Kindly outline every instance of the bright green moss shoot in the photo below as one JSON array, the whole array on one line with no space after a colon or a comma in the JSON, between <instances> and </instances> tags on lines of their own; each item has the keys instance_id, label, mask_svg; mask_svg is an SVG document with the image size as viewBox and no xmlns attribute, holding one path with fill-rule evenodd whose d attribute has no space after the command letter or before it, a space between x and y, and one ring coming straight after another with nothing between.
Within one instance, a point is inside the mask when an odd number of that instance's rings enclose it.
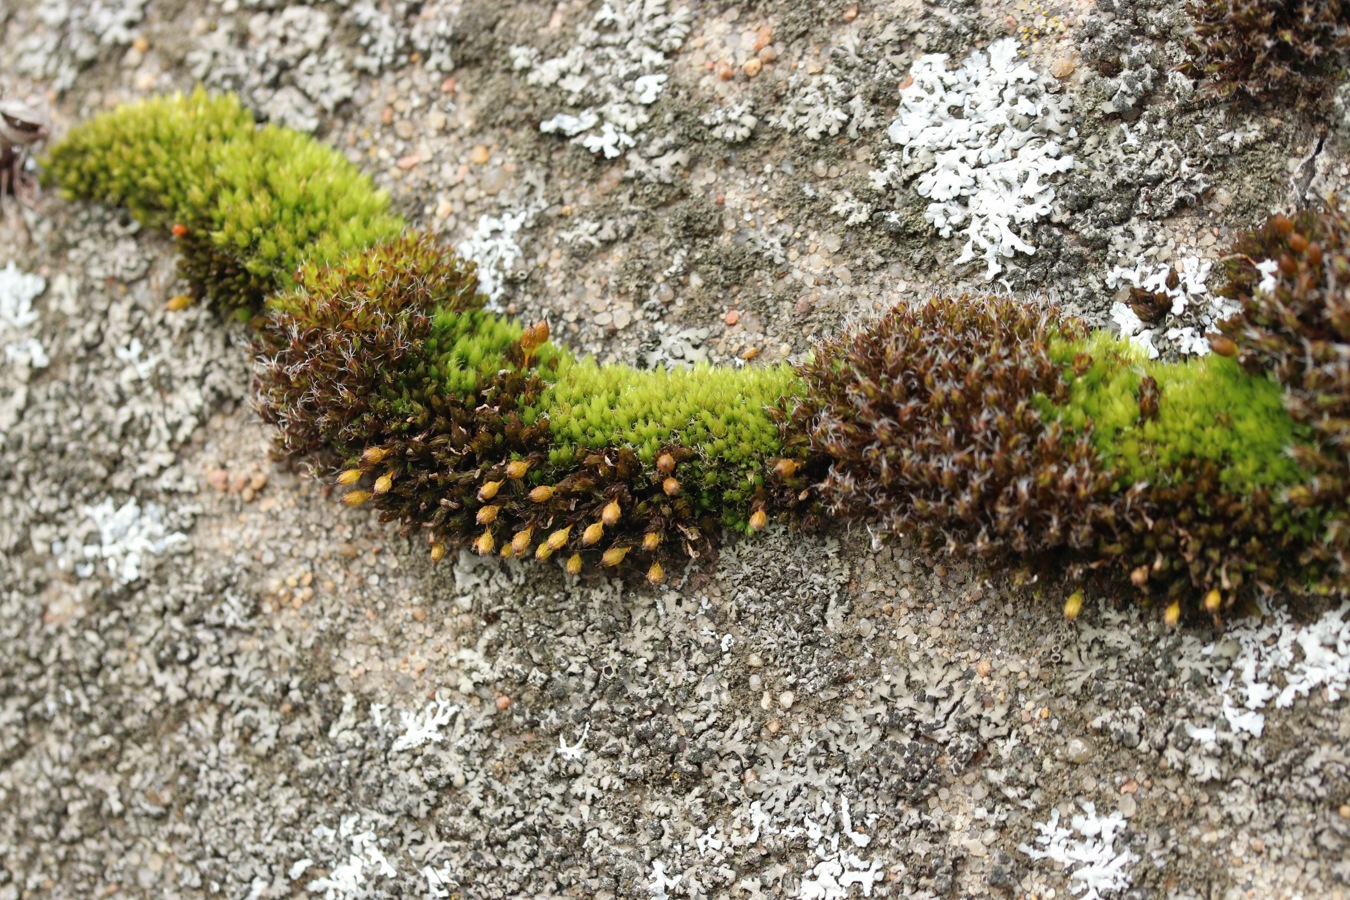
<instances>
[{"instance_id":1,"label":"bright green moss shoot","mask_svg":"<svg viewBox=\"0 0 1350 900\"><path fill-rule=\"evenodd\" d=\"M619 445L633 446L644 464L651 467L662 448L674 444L697 451L698 458L681 466L680 481L689 490L694 491L705 508L723 512L726 522L738 524L744 511L740 509L759 485L773 458L782 455L781 437L767 410L784 399L800 395L801 382L789 365L732 369L701 365L691 369L636 371L625 366L602 365L588 358L560 362L557 382L545 396L554 444L549 463L560 468L572 465L584 450Z\"/></svg>"},{"instance_id":2,"label":"bright green moss shoot","mask_svg":"<svg viewBox=\"0 0 1350 900\"><path fill-rule=\"evenodd\" d=\"M185 226L188 235L205 237L217 252L272 289L290 287L296 266L303 261L334 262L349 252L398 235L405 223L389 210L388 196L374 188L372 181L338 152L297 131L270 125L260 129L234 95L211 95L199 89L190 95L174 94L122 106L78 127L54 147L44 165L44 178L59 185L65 195L125 206L149 227ZM251 306L262 298L254 296L220 297L229 306Z\"/></svg>"},{"instance_id":3,"label":"bright green moss shoot","mask_svg":"<svg viewBox=\"0 0 1350 900\"><path fill-rule=\"evenodd\" d=\"M446 391L458 395L466 395L474 391L488 376L508 366L507 353L519 344L523 330L520 325L478 309L461 312L441 309L435 314L426 348L432 376L440 379ZM570 357L570 353L549 342L536 351L534 364L545 381L555 381L561 361ZM527 422L532 422L540 410L525 410Z\"/></svg>"},{"instance_id":4,"label":"bright green moss shoot","mask_svg":"<svg viewBox=\"0 0 1350 900\"><path fill-rule=\"evenodd\" d=\"M1208 460L1221 467L1220 484L1239 495L1257 488L1282 488L1306 479L1289 454L1289 447L1308 438L1283 409L1281 386L1272 380L1246 375L1233 360L1213 354L1176 363L1149 361L1130 343L1100 331L1083 343L1060 345L1054 353L1065 364L1072 390L1069 402L1052 413L1071 430L1080 431L1092 422L1094 443L1106 467L1118 472L1117 490L1139 482L1161 485L1177 483L1179 465L1186 460ZM1139 393L1145 375L1156 379L1161 397L1157 416L1141 423ZM1080 377L1073 374L1072 361L1077 352L1086 352L1094 362Z\"/></svg>"}]
</instances>

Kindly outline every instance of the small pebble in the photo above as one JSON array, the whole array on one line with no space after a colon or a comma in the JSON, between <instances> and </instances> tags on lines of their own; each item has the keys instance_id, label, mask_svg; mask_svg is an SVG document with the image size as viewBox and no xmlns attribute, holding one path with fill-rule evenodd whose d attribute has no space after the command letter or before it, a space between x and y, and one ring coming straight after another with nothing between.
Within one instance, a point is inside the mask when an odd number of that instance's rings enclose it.
<instances>
[{"instance_id":1,"label":"small pebble","mask_svg":"<svg viewBox=\"0 0 1350 900\"><path fill-rule=\"evenodd\" d=\"M716 71L719 78L724 81L729 81L735 76L735 68L728 62L724 61L717 64Z\"/></svg>"},{"instance_id":2,"label":"small pebble","mask_svg":"<svg viewBox=\"0 0 1350 900\"><path fill-rule=\"evenodd\" d=\"M781 693L778 699L780 705L785 709L790 709L795 701L795 695L793 691L788 690Z\"/></svg>"},{"instance_id":3,"label":"small pebble","mask_svg":"<svg viewBox=\"0 0 1350 900\"><path fill-rule=\"evenodd\" d=\"M743 70L748 77L753 78L757 76L762 71L763 65L763 61L758 57L753 57L744 63Z\"/></svg>"},{"instance_id":4,"label":"small pebble","mask_svg":"<svg viewBox=\"0 0 1350 900\"><path fill-rule=\"evenodd\" d=\"M395 113L391 106L387 106L382 110L380 119L383 126L393 125Z\"/></svg>"},{"instance_id":5,"label":"small pebble","mask_svg":"<svg viewBox=\"0 0 1350 900\"><path fill-rule=\"evenodd\" d=\"M773 43L773 33L771 28L766 25L759 27L756 32L754 43L754 50L759 51Z\"/></svg>"},{"instance_id":6,"label":"small pebble","mask_svg":"<svg viewBox=\"0 0 1350 900\"><path fill-rule=\"evenodd\" d=\"M501 695L496 698L496 707L499 712L504 711L511 705L512 701L511 697L506 695Z\"/></svg>"},{"instance_id":7,"label":"small pebble","mask_svg":"<svg viewBox=\"0 0 1350 900\"><path fill-rule=\"evenodd\" d=\"M260 491L265 487L268 482L268 476L264 473L258 473L252 476L249 486L255 491Z\"/></svg>"},{"instance_id":8,"label":"small pebble","mask_svg":"<svg viewBox=\"0 0 1350 900\"><path fill-rule=\"evenodd\" d=\"M992 672L992 665L987 659L982 659L977 663L976 670L977 674L981 677L989 677Z\"/></svg>"},{"instance_id":9,"label":"small pebble","mask_svg":"<svg viewBox=\"0 0 1350 900\"><path fill-rule=\"evenodd\" d=\"M737 324L740 318L740 311L733 309L726 313L724 320L728 326L733 326Z\"/></svg>"},{"instance_id":10,"label":"small pebble","mask_svg":"<svg viewBox=\"0 0 1350 900\"><path fill-rule=\"evenodd\" d=\"M1071 763L1080 764L1091 758L1092 754L1091 749L1087 743L1081 739L1077 738L1073 738L1068 743L1066 747L1066 756Z\"/></svg>"},{"instance_id":11,"label":"small pebble","mask_svg":"<svg viewBox=\"0 0 1350 900\"><path fill-rule=\"evenodd\" d=\"M484 145L477 145L470 151L470 162L477 165L486 164L490 157L489 148Z\"/></svg>"},{"instance_id":12,"label":"small pebble","mask_svg":"<svg viewBox=\"0 0 1350 900\"><path fill-rule=\"evenodd\" d=\"M209 485L219 491L224 492L228 487L228 473L222 469L218 469L208 473L207 480Z\"/></svg>"},{"instance_id":13,"label":"small pebble","mask_svg":"<svg viewBox=\"0 0 1350 900\"><path fill-rule=\"evenodd\" d=\"M1073 73L1076 67L1075 61L1070 57L1059 57L1050 64L1049 70L1051 75L1057 79L1062 79L1066 78Z\"/></svg>"}]
</instances>

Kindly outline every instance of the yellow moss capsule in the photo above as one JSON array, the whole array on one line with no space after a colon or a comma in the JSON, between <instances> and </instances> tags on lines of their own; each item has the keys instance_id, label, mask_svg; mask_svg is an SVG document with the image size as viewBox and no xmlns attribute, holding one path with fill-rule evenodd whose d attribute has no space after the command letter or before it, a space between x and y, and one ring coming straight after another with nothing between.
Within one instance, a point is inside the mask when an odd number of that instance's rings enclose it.
<instances>
[{"instance_id":1,"label":"yellow moss capsule","mask_svg":"<svg viewBox=\"0 0 1350 900\"><path fill-rule=\"evenodd\" d=\"M776 461L774 469L779 478L788 479L794 476L800 467L800 463L796 460L788 458L783 458Z\"/></svg>"},{"instance_id":2,"label":"yellow moss capsule","mask_svg":"<svg viewBox=\"0 0 1350 900\"><path fill-rule=\"evenodd\" d=\"M1179 600L1174 600L1166 609L1164 613L1164 622L1169 628L1175 626L1179 621L1181 613L1181 605Z\"/></svg>"},{"instance_id":3,"label":"yellow moss capsule","mask_svg":"<svg viewBox=\"0 0 1350 900\"><path fill-rule=\"evenodd\" d=\"M495 539L490 531L484 533L475 540L474 544L474 548L477 553L481 555L489 555L493 553L495 549Z\"/></svg>"},{"instance_id":4,"label":"yellow moss capsule","mask_svg":"<svg viewBox=\"0 0 1350 900\"><path fill-rule=\"evenodd\" d=\"M1084 598L1081 590L1075 590L1069 597L1065 603L1064 608L1064 615L1067 620L1072 621L1080 614Z\"/></svg>"},{"instance_id":5,"label":"yellow moss capsule","mask_svg":"<svg viewBox=\"0 0 1350 900\"><path fill-rule=\"evenodd\" d=\"M1218 588L1213 588L1208 592L1204 598L1203 603L1205 610L1211 614L1216 614L1219 610L1222 604L1222 596Z\"/></svg>"},{"instance_id":6,"label":"yellow moss capsule","mask_svg":"<svg viewBox=\"0 0 1350 900\"><path fill-rule=\"evenodd\" d=\"M431 544L430 553L430 557L433 563L438 562L446 556L446 548L443 542L436 541Z\"/></svg>"},{"instance_id":7,"label":"yellow moss capsule","mask_svg":"<svg viewBox=\"0 0 1350 900\"><path fill-rule=\"evenodd\" d=\"M549 547L548 543L546 542L540 544L536 550L535 557L539 560L545 560L552 556L554 549Z\"/></svg>"},{"instance_id":8,"label":"yellow moss capsule","mask_svg":"<svg viewBox=\"0 0 1350 900\"><path fill-rule=\"evenodd\" d=\"M588 526L583 533L582 542L582 546L591 546L600 540L603 535L603 524L597 522Z\"/></svg>"},{"instance_id":9,"label":"yellow moss capsule","mask_svg":"<svg viewBox=\"0 0 1350 900\"><path fill-rule=\"evenodd\" d=\"M386 450L379 447L372 447L366 449L362 455L361 460L364 463L373 465L381 461L387 454Z\"/></svg>"},{"instance_id":10,"label":"yellow moss capsule","mask_svg":"<svg viewBox=\"0 0 1350 900\"><path fill-rule=\"evenodd\" d=\"M364 474L360 469L350 469L342 472L337 479L338 484L344 486L349 486L358 482Z\"/></svg>"},{"instance_id":11,"label":"yellow moss capsule","mask_svg":"<svg viewBox=\"0 0 1350 900\"><path fill-rule=\"evenodd\" d=\"M516 555L512 543L504 543L499 553L500 557L503 559L509 559Z\"/></svg>"},{"instance_id":12,"label":"yellow moss capsule","mask_svg":"<svg viewBox=\"0 0 1350 900\"><path fill-rule=\"evenodd\" d=\"M388 492L392 486L394 476L394 472L388 472L377 479L373 489L374 495L382 495Z\"/></svg>"},{"instance_id":13,"label":"yellow moss capsule","mask_svg":"<svg viewBox=\"0 0 1350 900\"><path fill-rule=\"evenodd\" d=\"M679 494L681 487L680 482L673 477L668 477L663 480L662 486L664 493L669 496L673 497Z\"/></svg>"},{"instance_id":14,"label":"yellow moss capsule","mask_svg":"<svg viewBox=\"0 0 1350 900\"><path fill-rule=\"evenodd\" d=\"M617 500L613 500L603 508L601 515L601 520L604 526L613 526L618 522L621 516L621 507Z\"/></svg>"},{"instance_id":15,"label":"yellow moss capsule","mask_svg":"<svg viewBox=\"0 0 1350 900\"><path fill-rule=\"evenodd\" d=\"M567 560L566 569L569 574L576 575L580 573L582 568L582 558L579 553L575 553Z\"/></svg>"},{"instance_id":16,"label":"yellow moss capsule","mask_svg":"<svg viewBox=\"0 0 1350 900\"><path fill-rule=\"evenodd\" d=\"M532 528L526 528L516 533L513 537L511 543L514 550L517 555L523 555L528 549L531 543L532 537Z\"/></svg>"},{"instance_id":17,"label":"yellow moss capsule","mask_svg":"<svg viewBox=\"0 0 1350 900\"><path fill-rule=\"evenodd\" d=\"M672 454L667 452L660 455L657 460L656 465L658 470L661 474L668 475L672 473L676 466L676 461Z\"/></svg>"},{"instance_id":18,"label":"yellow moss capsule","mask_svg":"<svg viewBox=\"0 0 1350 900\"><path fill-rule=\"evenodd\" d=\"M656 585L663 582L665 576L664 569L659 561L653 562L647 573L647 579L650 584Z\"/></svg>"},{"instance_id":19,"label":"yellow moss capsule","mask_svg":"<svg viewBox=\"0 0 1350 900\"><path fill-rule=\"evenodd\" d=\"M349 506L355 507L364 503L373 496L371 492L365 491L353 491L343 495L342 502Z\"/></svg>"},{"instance_id":20,"label":"yellow moss capsule","mask_svg":"<svg viewBox=\"0 0 1350 900\"><path fill-rule=\"evenodd\" d=\"M501 507L498 505L490 505L482 507L478 510L476 518L478 524L485 525L491 525L496 520Z\"/></svg>"},{"instance_id":21,"label":"yellow moss capsule","mask_svg":"<svg viewBox=\"0 0 1350 900\"><path fill-rule=\"evenodd\" d=\"M192 298L188 295L175 295L168 300L166 304L166 310L174 312L181 311L187 309L192 303Z\"/></svg>"},{"instance_id":22,"label":"yellow moss capsule","mask_svg":"<svg viewBox=\"0 0 1350 900\"><path fill-rule=\"evenodd\" d=\"M529 462L521 460L516 460L508 463L506 470L507 478L516 479L522 479L529 469Z\"/></svg>"},{"instance_id":23,"label":"yellow moss capsule","mask_svg":"<svg viewBox=\"0 0 1350 900\"><path fill-rule=\"evenodd\" d=\"M531 490L528 496L531 501L538 503L545 503L552 499L554 492L553 487L545 485L540 485Z\"/></svg>"},{"instance_id":24,"label":"yellow moss capsule","mask_svg":"<svg viewBox=\"0 0 1350 900\"><path fill-rule=\"evenodd\" d=\"M502 483L500 480L496 481L487 482L478 490L478 498L480 502L486 502L492 500L497 494Z\"/></svg>"},{"instance_id":25,"label":"yellow moss capsule","mask_svg":"<svg viewBox=\"0 0 1350 900\"><path fill-rule=\"evenodd\" d=\"M757 509L751 515L749 519L749 525L752 530L757 532L763 530L767 524L767 513L762 509Z\"/></svg>"},{"instance_id":26,"label":"yellow moss capsule","mask_svg":"<svg viewBox=\"0 0 1350 900\"><path fill-rule=\"evenodd\" d=\"M561 549L565 544L569 537L572 526L567 527L553 532L548 536L545 546L548 546L551 552Z\"/></svg>"},{"instance_id":27,"label":"yellow moss capsule","mask_svg":"<svg viewBox=\"0 0 1350 900\"><path fill-rule=\"evenodd\" d=\"M621 564L623 560L630 548L626 547L614 547L605 551L601 560L602 564L607 567L615 567Z\"/></svg>"},{"instance_id":28,"label":"yellow moss capsule","mask_svg":"<svg viewBox=\"0 0 1350 900\"><path fill-rule=\"evenodd\" d=\"M655 551L659 546L662 540L660 532L650 532L644 535L642 546L645 551L650 552Z\"/></svg>"}]
</instances>

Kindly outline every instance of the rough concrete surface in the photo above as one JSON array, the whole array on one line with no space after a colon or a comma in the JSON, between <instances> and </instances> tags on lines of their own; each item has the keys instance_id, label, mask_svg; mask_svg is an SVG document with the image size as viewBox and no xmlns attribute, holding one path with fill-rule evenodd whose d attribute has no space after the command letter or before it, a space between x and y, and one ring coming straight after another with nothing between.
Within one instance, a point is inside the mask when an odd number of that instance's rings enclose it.
<instances>
[{"instance_id":1,"label":"rough concrete surface","mask_svg":"<svg viewBox=\"0 0 1350 900\"><path fill-rule=\"evenodd\" d=\"M460 557L432 567L423 544L335 503L319 480L275 465L250 406L247 330L201 308L165 311L180 290L169 239L140 231L123 212L66 202L48 192L25 204L7 201L0 230L0 438L6 475L0 497L0 897L335 897L1342 897L1350 894L1350 609L1340 597L1211 629L1168 630L1120 584L1089 582L1082 616L1067 624L1060 609L1077 584L1053 575L1029 583L860 530L736 540L662 589ZM841 0L526 2L426 0L8 0L0 8L0 86L46 114L55 133L115 103L198 83L239 92L261 116L314 131L372 171L405 215L479 259L501 310L554 323L554 334L577 348L638 365L781 360L886 306L942 292L1009 290L1112 327L1114 300L1166 262L1191 273L1181 310L1143 341L1174 355L1218 313L1205 289L1231 236L1268 212L1350 184L1344 111L1234 110L1201 99L1181 72L1181 5L1163 0ZM1012 138L1052 192L1000 200L998 173L942 202L936 153ZM999 216L1036 207L1009 227L1026 249L986 254ZM976 102L991 83L1028 104L1017 116ZM970 55L1012 36L1012 60ZM931 118L897 127L902 101ZM977 206L990 218L979 229L958 219Z\"/></svg>"}]
</instances>

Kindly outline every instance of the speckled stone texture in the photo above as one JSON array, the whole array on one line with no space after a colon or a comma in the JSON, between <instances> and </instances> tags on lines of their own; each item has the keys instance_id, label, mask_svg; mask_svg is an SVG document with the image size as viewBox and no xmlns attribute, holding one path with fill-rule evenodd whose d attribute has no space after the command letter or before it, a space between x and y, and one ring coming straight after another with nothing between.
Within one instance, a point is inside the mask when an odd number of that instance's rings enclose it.
<instances>
[{"instance_id":1,"label":"speckled stone texture","mask_svg":"<svg viewBox=\"0 0 1350 900\"><path fill-rule=\"evenodd\" d=\"M1170 632L1119 583L1090 581L1076 622L1060 612L1078 582L967 567L862 529L738 539L659 590L460 556L432 566L424 544L341 506L308 474L275 466L249 401L248 330L201 308L165 309L182 290L167 237L140 232L122 212L66 203L48 191L27 205L5 198L0 222L0 362L0 896L805 898L1006 896L1335 897L1350 894L1350 615L1341 597L1215 631L1188 625ZM13 0L0 7L0 88L43 112L55 133L115 103L198 83L238 91L259 115L315 132L373 173L408 219L492 265L495 304L602 358L646 365L783 360L888 306L942 292L1009 290L1029 304L1052 300L1104 327L1135 273L1217 264L1232 237L1268 213L1350 185L1345 106L1234 108L1208 101L1183 73L1181 5L1163 0L764 0L758 3L337 0L303 5L257 0ZM918 182L936 161L889 140L914 65L941 52L954 68L1010 36L1032 72L1072 168L1044 174L1046 211L1009 226L1036 253L958 263L965 237L942 238ZM1160 354L1188 352L1213 310L1192 291L1149 335Z\"/></svg>"}]
</instances>

